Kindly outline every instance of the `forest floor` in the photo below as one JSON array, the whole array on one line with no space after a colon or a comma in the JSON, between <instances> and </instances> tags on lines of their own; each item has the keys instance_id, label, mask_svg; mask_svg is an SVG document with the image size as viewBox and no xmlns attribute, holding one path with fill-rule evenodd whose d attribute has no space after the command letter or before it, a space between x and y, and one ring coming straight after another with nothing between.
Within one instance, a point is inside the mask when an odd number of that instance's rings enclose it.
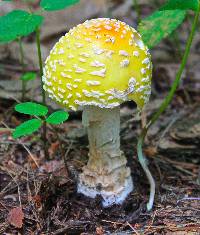
<instances>
[{"instance_id":1,"label":"forest floor","mask_svg":"<svg viewBox=\"0 0 200 235\"><path fill-rule=\"evenodd\" d=\"M131 105L122 107L121 144L131 168L135 188L123 205L105 209L101 207L100 198L89 199L77 193L76 188L77 177L82 167L87 161L87 137L81 126L81 117L80 113L75 116L71 115L70 120L55 130L48 128L48 150L51 160L44 160L42 143L40 139L40 133L31 137L26 137L18 141L13 141L8 130L0 133L1 156L0 161L0 228L1 234L105 234L152 234L200 234L200 188L196 181L198 173L200 136L194 130L199 130L200 123L198 119L200 112L195 106L190 107L184 106L188 111L184 113L177 109L175 115L174 108L169 109L158 125L154 127L148 138L144 151L149 161L151 170L156 180L157 187L155 205L151 212L147 212L145 205L148 199L149 185L137 160L136 151L136 135L140 129L140 121L133 117ZM22 205L24 218L22 229L17 229L9 223L9 210ZM21 121L17 115L11 111L7 113L8 101L1 108L6 115L5 122L12 126ZM16 214L13 220L17 220L20 215Z\"/></svg>"},{"instance_id":2,"label":"forest floor","mask_svg":"<svg viewBox=\"0 0 200 235\"><path fill-rule=\"evenodd\" d=\"M0 234L44 234L48 235L65 234L171 234L181 235L188 234L200 234L200 186L197 181L200 164L200 98L199 51L200 36L198 35L195 39L186 71L179 89L171 105L154 126L150 130L144 146L144 152L149 162L150 169L156 181L156 195L154 208L149 213L146 209L146 204L148 200L149 186L146 178L137 160L136 148L137 138L141 130L141 121L137 114L135 104L130 102L121 106L121 147L127 157L134 183L134 190L122 205L105 208L101 207L101 198L91 199L85 197L76 192L77 178L82 168L87 162L88 147L87 135L81 124L81 112L71 112L69 120L65 123L55 128L47 125L47 143L49 159L45 159L41 131L35 134L16 141L12 138L9 130L0 129ZM186 41L189 23L185 22L179 30L179 50L173 36L160 44L152 53L154 68L152 91L152 98L142 114L143 123L156 111L166 95L175 76L180 62L180 53L183 49ZM16 52L17 45L15 43L0 48L0 128L14 128L28 117L14 113L14 105L19 101L21 96L19 78L22 71ZM54 18L55 27L47 20L42 37L42 47L45 57L53 43L66 30L60 21L79 23L76 16L59 13L60 18ZM136 16L130 6L120 1L112 1L116 4L111 8L113 16L129 23L135 20ZM26 58L27 70L37 70L37 57L32 53L33 47L33 36L24 42L28 52ZM101 1L92 0L91 5L96 4L90 14L80 7L82 14L79 18L90 18L103 15ZM35 101L40 101L40 89L37 84L28 88L27 98L33 96ZM144 16L149 14L155 7L148 7L148 1L141 1ZM49 103L51 110L58 108L54 104ZM74 17L74 21L67 18L62 17ZM55 31L50 33L48 27Z\"/></svg>"}]
</instances>

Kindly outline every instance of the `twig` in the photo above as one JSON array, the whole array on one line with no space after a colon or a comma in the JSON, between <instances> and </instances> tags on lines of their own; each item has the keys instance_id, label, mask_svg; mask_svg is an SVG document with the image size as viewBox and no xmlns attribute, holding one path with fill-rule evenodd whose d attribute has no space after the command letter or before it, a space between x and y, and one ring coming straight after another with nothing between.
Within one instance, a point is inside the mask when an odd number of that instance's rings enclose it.
<instances>
[{"instance_id":1,"label":"twig","mask_svg":"<svg viewBox=\"0 0 200 235\"><path fill-rule=\"evenodd\" d=\"M178 120L181 115L178 115L175 117L168 123L160 137L156 145L156 147L157 149L161 141L168 132L169 130L176 121Z\"/></svg>"},{"instance_id":2,"label":"twig","mask_svg":"<svg viewBox=\"0 0 200 235\"><path fill-rule=\"evenodd\" d=\"M174 165L174 167L183 172L194 177L197 175L179 166Z\"/></svg>"},{"instance_id":3,"label":"twig","mask_svg":"<svg viewBox=\"0 0 200 235\"><path fill-rule=\"evenodd\" d=\"M176 161L173 161L169 159L159 156L157 156L156 160L163 162L167 162L170 163L171 166L179 170L180 171L185 173L191 176L195 177L197 175L193 173L192 172L187 170L182 167L184 166L181 166L181 164L178 166Z\"/></svg>"},{"instance_id":4,"label":"twig","mask_svg":"<svg viewBox=\"0 0 200 235\"><path fill-rule=\"evenodd\" d=\"M172 160L166 157L162 156L159 155L158 158L162 160L172 164L175 165L179 165L181 167L188 169L192 169L197 168L197 165L196 164L183 162Z\"/></svg>"},{"instance_id":5,"label":"twig","mask_svg":"<svg viewBox=\"0 0 200 235\"><path fill-rule=\"evenodd\" d=\"M70 168L70 167L67 160L68 160L68 155L72 147L73 143L72 141L70 144L71 145L69 145L67 150L64 156L64 160L63 158L65 166L65 167L67 171L67 172L69 175L70 180L75 181L77 181L77 177L75 172L71 169Z\"/></svg>"},{"instance_id":6,"label":"twig","mask_svg":"<svg viewBox=\"0 0 200 235\"><path fill-rule=\"evenodd\" d=\"M7 172L12 179L15 183L17 186L18 191L18 195L20 206L21 207L22 207L21 198L20 188L18 183L15 178L17 177L13 177L12 174L11 175L9 171Z\"/></svg>"},{"instance_id":7,"label":"twig","mask_svg":"<svg viewBox=\"0 0 200 235\"><path fill-rule=\"evenodd\" d=\"M15 129L10 129L10 130L6 128L0 128L0 132L9 132L9 133ZM3 143L5 143L4 141ZM1 143L2 143L2 142L1 141Z\"/></svg>"},{"instance_id":8,"label":"twig","mask_svg":"<svg viewBox=\"0 0 200 235\"><path fill-rule=\"evenodd\" d=\"M27 167L26 176L27 180L25 181L27 181L26 185L27 191L27 201L30 202L30 200L32 197L31 188L30 190L29 183L29 172L30 168L29 170L29 164Z\"/></svg>"},{"instance_id":9,"label":"twig","mask_svg":"<svg viewBox=\"0 0 200 235\"><path fill-rule=\"evenodd\" d=\"M140 235L140 233L128 222L125 223L133 230L136 235Z\"/></svg>"},{"instance_id":10,"label":"twig","mask_svg":"<svg viewBox=\"0 0 200 235\"><path fill-rule=\"evenodd\" d=\"M52 235L57 235L62 234L67 232L68 230L73 229L74 233L75 231L75 227L78 227L80 231L81 227L81 226L91 224L91 221L81 221L71 220L67 222L66 226L62 228L55 231L56 232L49 233Z\"/></svg>"},{"instance_id":11,"label":"twig","mask_svg":"<svg viewBox=\"0 0 200 235\"><path fill-rule=\"evenodd\" d=\"M24 148L28 153L31 158L34 162L37 167L38 169L39 167L39 166L36 160L30 151L24 144L19 142Z\"/></svg>"},{"instance_id":12,"label":"twig","mask_svg":"<svg viewBox=\"0 0 200 235\"><path fill-rule=\"evenodd\" d=\"M200 201L200 196L199 198L197 197L185 197L177 201L178 204L180 201L189 200L195 200Z\"/></svg>"},{"instance_id":13,"label":"twig","mask_svg":"<svg viewBox=\"0 0 200 235\"><path fill-rule=\"evenodd\" d=\"M1 206L9 212L9 208L8 208L0 201Z\"/></svg>"},{"instance_id":14,"label":"twig","mask_svg":"<svg viewBox=\"0 0 200 235\"><path fill-rule=\"evenodd\" d=\"M121 222L114 221L106 220L102 220L102 222L110 223L116 225L123 225L125 223Z\"/></svg>"},{"instance_id":15,"label":"twig","mask_svg":"<svg viewBox=\"0 0 200 235\"><path fill-rule=\"evenodd\" d=\"M1 190L0 194L2 194L6 192L7 188L9 188L9 187L12 183L12 181L10 182ZM20 174L18 174L13 178L12 176L13 181L16 177L17 179L23 172L23 170L18 173ZM8 172L7 170L6 172ZM10 175L10 174L9 173L9 175Z\"/></svg>"},{"instance_id":16,"label":"twig","mask_svg":"<svg viewBox=\"0 0 200 235\"><path fill-rule=\"evenodd\" d=\"M13 145L19 145L20 144L21 146L21 143L18 143L10 141L1 141L0 144L6 144L10 145L8 144ZM11 129L6 132L10 133L15 130L13 129ZM28 145L28 143L23 143L24 145ZM7 129L7 128L6 127L6 129ZM1 130L0 129L0 131L1 131Z\"/></svg>"},{"instance_id":17,"label":"twig","mask_svg":"<svg viewBox=\"0 0 200 235\"><path fill-rule=\"evenodd\" d=\"M39 166L36 160L30 151L25 145L25 144L20 141L21 140L16 140L18 143L19 144L23 146L24 148L28 153L33 161L37 167L38 169L39 167ZM7 128L10 130L10 128L6 125L8 124L6 124L2 121L1 123Z\"/></svg>"}]
</instances>

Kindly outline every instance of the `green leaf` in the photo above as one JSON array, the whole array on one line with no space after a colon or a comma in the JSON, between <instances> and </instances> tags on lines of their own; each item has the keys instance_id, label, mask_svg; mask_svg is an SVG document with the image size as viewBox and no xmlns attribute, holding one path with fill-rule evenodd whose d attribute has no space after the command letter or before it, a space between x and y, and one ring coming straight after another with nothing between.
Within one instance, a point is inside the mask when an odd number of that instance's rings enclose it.
<instances>
[{"instance_id":1,"label":"green leaf","mask_svg":"<svg viewBox=\"0 0 200 235\"><path fill-rule=\"evenodd\" d=\"M55 124L54 125L60 124L67 120L69 116L69 114L67 112L63 111L57 111L53 113L46 119L46 123L47 122L51 124Z\"/></svg>"},{"instance_id":2,"label":"green leaf","mask_svg":"<svg viewBox=\"0 0 200 235\"><path fill-rule=\"evenodd\" d=\"M16 128L12 134L13 138L15 138L15 139L20 137L29 135L36 131L41 127L42 123L42 121L38 119L32 119L28 121L27 121L16 127Z\"/></svg>"},{"instance_id":3,"label":"green leaf","mask_svg":"<svg viewBox=\"0 0 200 235\"><path fill-rule=\"evenodd\" d=\"M186 13L186 11L180 10L167 10L165 11L157 11L150 16L141 21L139 25L138 30L140 33L142 37L145 44L150 48L154 47L156 45L164 38L171 34L183 21L185 17Z\"/></svg>"},{"instance_id":4,"label":"green leaf","mask_svg":"<svg viewBox=\"0 0 200 235\"><path fill-rule=\"evenodd\" d=\"M28 81L33 80L36 78L36 73L32 72L28 72L24 74L20 77L20 80L24 81Z\"/></svg>"},{"instance_id":5,"label":"green leaf","mask_svg":"<svg viewBox=\"0 0 200 235\"><path fill-rule=\"evenodd\" d=\"M48 110L46 106L32 102L26 102L18 104L15 106L15 110L20 113L31 115L40 116L45 116L47 114Z\"/></svg>"},{"instance_id":6,"label":"green leaf","mask_svg":"<svg viewBox=\"0 0 200 235\"><path fill-rule=\"evenodd\" d=\"M164 10L174 10L178 9L183 10L190 10L197 11L198 9L198 0L169 0L164 6L159 9L159 10L163 11Z\"/></svg>"},{"instance_id":7,"label":"green leaf","mask_svg":"<svg viewBox=\"0 0 200 235\"><path fill-rule=\"evenodd\" d=\"M43 18L42 16L28 13L28 12L20 10L15 10L5 15L0 17L0 42L8 42L16 39L19 37L26 36L35 31L37 27L38 27L42 24Z\"/></svg>"},{"instance_id":8,"label":"green leaf","mask_svg":"<svg viewBox=\"0 0 200 235\"><path fill-rule=\"evenodd\" d=\"M79 0L41 0L40 5L44 10L48 11L52 11L61 10L68 7L73 5L79 2Z\"/></svg>"}]
</instances>

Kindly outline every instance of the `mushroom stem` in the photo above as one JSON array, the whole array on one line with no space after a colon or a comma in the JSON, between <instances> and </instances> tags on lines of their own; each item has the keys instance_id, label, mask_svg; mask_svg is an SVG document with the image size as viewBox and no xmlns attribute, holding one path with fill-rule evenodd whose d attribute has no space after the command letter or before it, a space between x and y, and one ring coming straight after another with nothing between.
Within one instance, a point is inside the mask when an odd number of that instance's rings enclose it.
<instances>
[{"instance_id":1,"label":"mushroom stem","mask_svg":"<svg viewBox=\"0 0 200 235\"><path fill-rule=\"evenodd\" d=\"M83 173L79 177L78 192L92 198L96 197L97 195L101 195L103 199L103 206L105 207L109 206L113 204L121 204L125 199L129 193L133 190L133 186L132 179L130 173L130 169L126 165L127 161L123 153L120 149L120 108L118 107L111 109L102 109L97 107L91 106L85 106L83 111L83 115L82 120L84 127L87 128L89 144L89 160L87 164L83 169Z\"/></svg>"}]
</instances>

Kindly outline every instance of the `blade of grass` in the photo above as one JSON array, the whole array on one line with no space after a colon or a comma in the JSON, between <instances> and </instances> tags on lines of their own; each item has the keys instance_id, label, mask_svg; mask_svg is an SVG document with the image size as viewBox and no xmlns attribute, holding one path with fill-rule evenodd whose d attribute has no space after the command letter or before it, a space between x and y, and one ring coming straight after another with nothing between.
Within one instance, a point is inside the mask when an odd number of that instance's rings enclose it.
<instances>
[{"instance_id":1,"label":"blade of grass","mask_svg":"<svg viewBox=\"0 0 200 235\"><path fill-rule=\"evenodd\" d=\"M150 195L149 200L147 204L147 210L151 210L153 206L155 194L155 182L149 169L147 163L145 156L143 154L142 147L147 133L152 124L154 124L160 116L166 109L172 100L175 93L179 85L181 77L186 65L189 55L192 44L198 24L199 17L200 13L200 3L199 1L198 11L196 12L191 31L188 39L187 42L185 50L180 67L176 75L176 77L169 92L167 96L164 100L159 109L153 116L151 119L142 130L142 131L139 137L137 145L137 152L139 161L143 169L144 170L150 185Z\"/></svg>"}]
</instances>

